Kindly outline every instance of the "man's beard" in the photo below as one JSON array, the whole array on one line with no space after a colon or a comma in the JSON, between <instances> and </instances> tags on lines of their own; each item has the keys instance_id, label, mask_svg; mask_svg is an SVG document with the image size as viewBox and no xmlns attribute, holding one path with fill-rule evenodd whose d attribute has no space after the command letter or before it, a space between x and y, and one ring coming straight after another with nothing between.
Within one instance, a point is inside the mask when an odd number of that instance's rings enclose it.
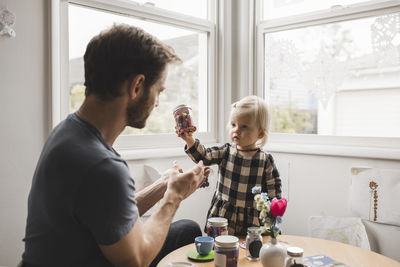
<instances>
[{"instance_id":1,"label":"man's beard","mask_svg":"<svg viewBox=\"0 0 400 267\"><path fill-rule=\"evenodd\" d=\"M129 126L140 129L144 128L146 124L146 121L152 111L151 104L147 102L149 102L150 90L145 90L145 91L141 98L139 99L133 103L128 104L128 106L126 110L127 120L127 126Z\"/></svg>"}]
</instances>

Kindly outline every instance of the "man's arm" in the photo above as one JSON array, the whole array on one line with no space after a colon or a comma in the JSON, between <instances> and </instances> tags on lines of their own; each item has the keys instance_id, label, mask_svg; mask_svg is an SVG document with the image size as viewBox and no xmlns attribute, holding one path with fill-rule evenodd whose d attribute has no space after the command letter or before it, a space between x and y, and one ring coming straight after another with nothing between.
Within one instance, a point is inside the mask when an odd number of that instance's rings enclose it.
<instances>
[{"instance_id":1,"label":"man's arm","mask_svg":"<svg viewBox=\"0 0 400 267\"><path fill-rule=\"evenodd\" d=\"M167 188L168 180L167 182L168 175L164 174L161 177L152 184L144 188L138 192L137 191L136 196L137 206L139 211L139 215L141 216L148 210L152 207L163 197L165 192Z\"/></svg>"},{"instance_id":2,"label":"man's arm","mask_svg":"<svg viewBox=\"0 0 400 267\"><path fill-rule=\"evenodd\" d=\"M116 266L148 266L160 250L166 238L171 222L180 203L183 200L195 191L202 183L204 179L209 173L209 169L205 170L202 161L191 170L185 173L180 174L176 165L166 173L168 180L167 187L164 196L161 200L158 208L143 225L139 218L129 233L121 240L114 244L108 246L100 245L100 249L109 261ZM159 187L157 192L163 192ZM146 200L142 198L141 202Z\"/></svg>"}]
</instances>

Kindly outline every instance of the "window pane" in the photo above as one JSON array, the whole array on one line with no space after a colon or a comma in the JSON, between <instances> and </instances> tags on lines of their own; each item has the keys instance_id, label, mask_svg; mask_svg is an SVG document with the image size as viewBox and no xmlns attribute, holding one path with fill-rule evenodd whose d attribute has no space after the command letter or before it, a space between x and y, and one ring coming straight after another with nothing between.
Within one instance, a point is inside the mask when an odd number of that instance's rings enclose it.
<instances>
[{"instance_id":1,"label":"window pane","mask_svg":"<svg viewBox=\"0 0 400 267\"><path fill-rule=\"evenodd\" d=\"M263 16L264 20L268 20L302 14L327 9L333 9L340 8L340 5L344 7L348 5L355 4L363 2L367 2L370 0L263 0Z\"/></svg>"},{"instance_id":2,"label":"window pane","mask_svg":"<svg viewBox=\"0 0 400 267\"><path fill-rule=\"evenodd\" d=\"M387 15L338 23L310 27L273 33L265 34L265 94L272 110L272 132L285 133L296 133L349 136L400 137L400 12Z\"/></svg>"},{"instance_id":3,"label":"window pane","mask_svg":"<svg viewBox=\"0 0 400 267\"><path fill-rule=\"evenodd\" d=\"M70 74L69 82L70 94L70 112L76 111L80 106L84 98L84 74L83 57L87 44L93 36L116 23L124 23L140 27L174 48L176 52L182 60L184 64L170 65L168 78L166 84L166 89L160 96L159 107L155 108L148 120L145 128L141 130L127 127L122 134L143 134L174 133L174 119L172 113L173 108L180 104L186 104L192 107L195 122L200 132L207 132L207 34L190 31L174 27L149 22L73 5L69 5L69 40Z\"/></svg>"},{"instance_id":4,"label":"window pane","mask_svg":"<svg viewBox=\"0 0 400 267\"><path fill-rule=\"evenodd\" d=\"M151 5L160 8L173 11L187 15L193 16L205 19L207 19L207 14L208 4L207 6L208 0L132 0L134 1L143 4Z\"/></svg>"}]
</instances>

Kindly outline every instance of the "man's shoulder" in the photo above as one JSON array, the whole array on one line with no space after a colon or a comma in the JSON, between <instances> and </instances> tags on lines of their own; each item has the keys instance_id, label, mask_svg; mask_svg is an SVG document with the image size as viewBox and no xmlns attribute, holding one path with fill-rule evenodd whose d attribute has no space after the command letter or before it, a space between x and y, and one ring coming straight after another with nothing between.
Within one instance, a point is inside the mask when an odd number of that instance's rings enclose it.
<instances>
[{"instance_id":1,"label":"man's shoulder","mask_svg":"<svg viewBox=\"0 0 400 267\"><path fill-rule=\"evenodd\" d=\"M97 163L103 160L108 159L124 162L121 158L102 138L99 132L95 129L77 120L75 116L70 116L58 125L51 133L47 141L43 150L43 157L50 157L56 159L58 164L63 164L62 162L69 164L84 166L89 166Z\"/></svg>"}]
</instances>

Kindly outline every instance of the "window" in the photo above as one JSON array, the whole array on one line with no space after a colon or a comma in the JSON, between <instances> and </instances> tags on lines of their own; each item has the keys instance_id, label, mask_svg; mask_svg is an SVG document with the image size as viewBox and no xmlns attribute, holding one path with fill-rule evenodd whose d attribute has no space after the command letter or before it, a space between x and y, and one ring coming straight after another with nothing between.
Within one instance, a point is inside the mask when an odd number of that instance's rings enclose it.
<instances>
[{"instance_id":1,"label":"window","mask_svg":"<svg viewBox=\"0 0 400 267\"><path fill-rule=\"evenodd\" d=\"M285 144L285 151L296 151L296 144L305 144L367 147L393 148L400 149L400 57L400 3L396 1L340 1L343 5L334 5L339 1L285 0L264 1L263 19L258 25L258 42L257 53L265 60L257 62L257 77L259 93L263 95L269 104L271 111L271 146L278 150L280 145ZM400 157L399 149L395 154L391 153L389 157ZM374 156L368 154L358 156ZM320 148L327 153L326 148Z\"/></svg>"},{"instance_id":2,"label":"window","mask_svg":"<svg viewBox=\"0 0 400 267\"><path fill-rule=\"evenodd\" d=\"M209 6L207 1L192 0L188 1L170 0L164 1L111 1L106 4L102 1L83 1L79 0L67 1L52 0L54 14L59 6L60 36L58 45L53 39L53 57L59 57L61 67L59 71L60 75L59 84L53 82L53 116L59 114L59 120L53 119L54 124L79 108L84 98L84 78L83 57L87 44L93 36L117 23L123 23L138 26L174 48L184 63L169 66L169 73L166 85L166 89L160 96L160 105L156 108L148 119L144 129L126 128L116 142L116 147L120 149L162 147L169 147L180 144L174 131L174 119L172 115L173 108L180 104L186 104L192 107L199 134L207 142L215 141L215 119L209 115L214 108L215 80L214 74L215 58L215 22L208 18L207 10L213 10L215 6ZM54 33L57 29L57 18L53 18ZM53 78L58 76L53 74Z\"/></svg>"}]
</instances>

